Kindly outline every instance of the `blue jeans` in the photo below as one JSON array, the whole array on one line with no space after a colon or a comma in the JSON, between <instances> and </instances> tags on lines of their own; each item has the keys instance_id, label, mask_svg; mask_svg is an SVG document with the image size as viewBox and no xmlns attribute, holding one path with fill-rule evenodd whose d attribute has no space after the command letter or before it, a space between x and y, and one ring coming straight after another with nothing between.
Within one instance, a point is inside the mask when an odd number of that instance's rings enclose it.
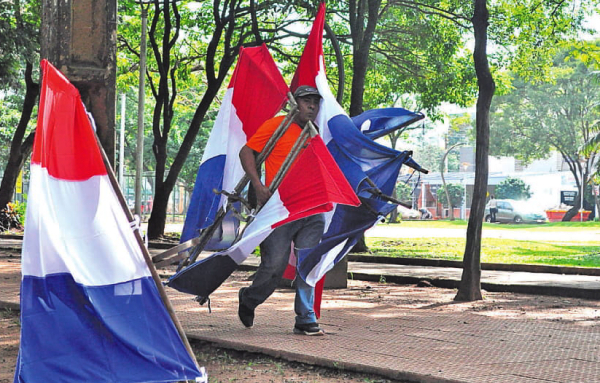
<instances>
[{"instance_id":1,"label":"blue jeans","mask_svg":"<svg viewBox=\"0 0 600 383\"><path fill-rule=\"evenodd\" d=\"M325 222L322 213L288 223L275 229L260 245L261 253L261 262L251 285L243 290L241 299L245 307L253 310L267 299L277 288L287 266L293 243L295 252L300 249L311 248L318 244L323 234ZM313 309L314 301L314 288L307 283L297 274L294 282L296 291L295 302L296 324L316 323L316 317Z\"/></svg>"}]
</instances>

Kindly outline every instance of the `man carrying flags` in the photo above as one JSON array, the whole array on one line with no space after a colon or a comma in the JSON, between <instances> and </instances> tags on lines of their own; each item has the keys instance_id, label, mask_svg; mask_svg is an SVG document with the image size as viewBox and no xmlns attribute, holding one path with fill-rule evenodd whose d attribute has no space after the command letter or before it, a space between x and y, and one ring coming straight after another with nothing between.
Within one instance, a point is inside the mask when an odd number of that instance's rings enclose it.
<instances>
[{"instance_id":1,"label":"man carrying flags","mask_svg":"<svg viewBox=\"0 0 600 383\"><path fill-rule=\"evenodd\" d=\"M319 242L323 234L325 222L323 214L315 214L277 227L260 245L261 255L261 262L251 286L240 289L238 315L242 323L248 328L253 326L255 309L274 292L287 266L292 242L295 250L315 247ZM317 89L310 86L302 85L297 88L294 94L298 107L298 112L289 128L279 140L265 161L265 185L261 180L257 170L256 155L261 152L267 142L285 116L278 116L266 121L242 148L239 155L243 169L248 175L257 197L259 205L265 204L271 195L269 187L303 129L308 129L308 121L314 121L319 111L321 97ZM318 325L313 307L314 303L314 288L298 276L295 280L296 291L295 304L296 319L295 319L294 334L311 335L324 335L323 330Z\"/></svg>"}]
</instances>

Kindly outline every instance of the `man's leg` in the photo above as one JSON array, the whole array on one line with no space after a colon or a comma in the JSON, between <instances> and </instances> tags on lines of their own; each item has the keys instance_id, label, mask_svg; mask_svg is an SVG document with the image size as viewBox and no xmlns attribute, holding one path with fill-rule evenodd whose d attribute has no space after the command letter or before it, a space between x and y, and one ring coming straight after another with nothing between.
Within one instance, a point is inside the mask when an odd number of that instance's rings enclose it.
<instances>
[{"instance_id":1,"label":"man's leg","mask_svg":"<svg viewBox=\"0 0 600 383\"><path fill-rule=\"evenodd\" d=\"M250 287L242 288L239 292L239 309L238 314L243 324L247 327L252 327L254 318L254 311L256 307L264 302L274 291L277 287L288 263L289 257L291 251L292 231L294 222L275 229L261 244L261 262Z\"/></svg>"},{"instance_id":2,"label":"man's leg","mask_svg":"<svg viewBox=\"0 0 600 383\"><path fill-rule=\"evenodd\" d=\"M295 303L295 311L296 315L295 322L295 332L310 335L320 335L324 332L318 328L316 316L314 310L314 287L307 284L298 274L294 282L296 290ZM296 250L315 247L318 244L323 234L325 224L323 215L314 215L306 218L302 220L302 226L297 233L294 239L294 243Z\"/></svg>"}]
</instances>

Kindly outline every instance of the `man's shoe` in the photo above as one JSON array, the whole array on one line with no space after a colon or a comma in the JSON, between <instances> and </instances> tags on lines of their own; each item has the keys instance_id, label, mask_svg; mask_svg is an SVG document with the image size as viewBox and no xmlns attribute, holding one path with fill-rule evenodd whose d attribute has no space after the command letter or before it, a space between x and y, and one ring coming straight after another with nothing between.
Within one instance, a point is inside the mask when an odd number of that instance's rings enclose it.
<instances>
[{"instance_id":1,"label":"man's shoe","mask_svg":"<svg viewBox=\"0 0 600 383\"><path fill-rule=\"evenodd\" d=\"M242 302L242 298L243 292L246 288L240 288L238 295L239 303L238 312L238 316L243 325L247 328L253 327L254 315L254 310L247 308Z\"/></svg>"},{"instance_id":2,"label":"man's shoe","mask_svg":"<svg viewBox=\"0 0 600 383\"><path fill-rule=\"evenodd\" d=\"M309 323L307 324L297 324L295 325L293 330L294 334L313 336L321 336L325 334L323 330L321 329L317 323Z\"/></svg>"}]
</instances>

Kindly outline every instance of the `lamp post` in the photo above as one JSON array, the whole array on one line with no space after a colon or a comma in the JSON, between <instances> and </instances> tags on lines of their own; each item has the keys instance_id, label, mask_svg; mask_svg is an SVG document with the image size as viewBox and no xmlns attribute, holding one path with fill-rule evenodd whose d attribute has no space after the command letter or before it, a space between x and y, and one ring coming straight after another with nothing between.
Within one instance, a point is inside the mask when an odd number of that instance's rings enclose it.
<instances>
[{"instance_id":1,"label":"lamp post","mask_svg":"<svg viewBox=\"0 0 600 383\"><path fill-rule=\"evenodd\" d=\"M147 45L146 41L147 27L147 21L148 7L141 3L142 30L140 44L140 67L139 78L138 101L138 126L137 133L136 156L135 190L135 214L141 217L142 182L143 168L144 121L145 85L146 59L146 49Z\"/></svg>"}]
</instances>

